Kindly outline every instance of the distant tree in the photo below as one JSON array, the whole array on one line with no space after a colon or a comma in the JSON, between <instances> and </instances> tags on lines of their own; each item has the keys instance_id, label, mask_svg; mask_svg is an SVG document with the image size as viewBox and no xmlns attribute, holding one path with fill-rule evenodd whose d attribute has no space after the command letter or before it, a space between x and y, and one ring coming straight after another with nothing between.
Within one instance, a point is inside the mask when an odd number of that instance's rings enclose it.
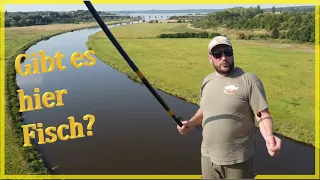
<instances>
[{"instance_id":1,"label":"distant tree","mask_svg":"<svg viewBox=\"0 0 320 180\"><path fill-rule=\"evenodd\" d=\"M18 22L16 20L12 19L10 22L10 26L18 26Z\"/></svg>"},{"instance_id":2,"label":"distant tree","mask_svg":"<svg viewBox=\"0 0 320 180\"><path fill-rule=\"evenodd\" d=\"M5 21L5 27L10 27L11 26L10 23L9 19L6 18Z\"/></svg>"},{"instance_id":3,"label":"distant tree","mask_svg":"<svg viewBox=\"0 0 320 180\"><path fill-rule=\"evenodd\" d=\"M310 34L310 37L309 42L315 42L315 33L314 28L313 28Z\"/></svg>"},{"instance_id":4,"label":"distant tree","mask_svg":"<svg viewBox=\"0 0 320 180\"><path fill-rule=\"evenodd\" d=\"M279 38L279 33L280 35L278 28L273 28L271 32L271 37L275 39Z\"/></svg>"}]
</instances>

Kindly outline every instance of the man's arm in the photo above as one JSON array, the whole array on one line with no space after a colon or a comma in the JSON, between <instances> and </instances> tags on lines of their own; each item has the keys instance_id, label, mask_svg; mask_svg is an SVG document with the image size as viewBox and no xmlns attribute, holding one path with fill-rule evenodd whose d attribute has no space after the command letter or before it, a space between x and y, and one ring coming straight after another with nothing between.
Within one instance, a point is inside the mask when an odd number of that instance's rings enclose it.
<instances>
[{"instance_id":1,"label":"man's arm","mask_svg":"<svg viewBox=\"0 0 320 180\"><path fill-rule=\"evenodd\" d=\"M280 152L281 146L281 139L276 136L273 135L273 121L271 117L268 109L264 109L266 110L261 111L261 117L259 118L257 118L257 120L259 124L260 131L262 135L266 142L266 145L268 152L271 156L275 156L276 155Z\"/></svg>"},{"instance_id":2,"label":"man's arm","mask_svg":"<svg viewBox=\"0 0 320 180\"><path fill-rule=\"evenodd\" d=\"M249 102L251 107L253 111L255 111L259 109L265 109L260 112L255 112L260 114L260 117L256 117L257 120L259 125L260 131L263 137L266 142L266 146L270 155L273 156L277 155L280 151L281 147L281 139L273 135L273 121L270 114L268 109L268 105L265 91L262 83L257 77L257 76L251 74L251 78L253 78L254 82L251 87L249 95Z\"/></svg>"},{"instance_id":3,"label":"man's arm","mask_svg":"<svg viewBox=\"0 0 320 180\"><path fill-rule=\"evenodd\" d=\"M256 116L259 127L261 133L264 139L266 140L267 137L272 136L273 136L273 121L269 112L268 108L260 112L261 113L261 117L257 117Z\"/></svg>"},{"instance_id":4,"label":"man's arm","mask_svg":"<svg viewBox=\"0 0 320 180\"><path fill-rule=\"evenodd\" d=\"M187 122L187 127L193 128L197 127L197 126L202 124L203 116L203 110L200 108L199 108L195 115L188 121Z\"/></svg>"}]
</instances>

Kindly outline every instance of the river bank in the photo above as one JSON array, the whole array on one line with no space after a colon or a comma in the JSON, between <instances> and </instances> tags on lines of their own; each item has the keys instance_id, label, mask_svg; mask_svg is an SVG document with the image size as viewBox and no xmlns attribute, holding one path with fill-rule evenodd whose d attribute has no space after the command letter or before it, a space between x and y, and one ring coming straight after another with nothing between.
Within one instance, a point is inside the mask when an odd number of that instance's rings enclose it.
<instances>
[{"instance_id":1,"label":"river bank","mask_svg":"<svg viewBox=\"0 0 320 180\"><path fill-rule=\"evenodd\" d=\"M40 154L35 146L29 147L23 147L23 136L21 127L23 119L21 113L19 113L19 104L16 93L19 88L16 82L16 74L14 64L15 57L25 52L30 47L43 40L46 40L54 36L64 33L82 29L98 27L98 24L94 23L87 24L61 24L37 26L6 28L5 51L5 90L5 105L5 123L5 174L9 175L12 174L49 174L52 169L47 169ZM107 24L113 24L117 22L110 22Z\"/></svg>"},{"instance_id":2,"label":"river bank","mask_svg":"<svg viewBox=\"0 0 320 180\"><path fill-rule=\"evenodd\" d=\"M236 65L241 67L246 71L250 71L255 73L261 78L266 90L268 100L270 104L270 110L274 120L274 131L285 136L308 145L314 145L314 66L314 53L311 51L299 51L281 46L270 46L266 43L258 46L253 43L248 43L242 40L233 40L235 52L235 58ZM213 69L208 63L206 50L209 39L159 39L155 37L161 33L182 32L199 31L197 30L188 28L187 24L170 24L138 24L126 27L119 27L112 30L115 36L144 75L154 87L167 93L178 97L195 104L199 104L199 88L203 79L207 74L211 73ZM89 48L95 50L97 57L109 65L121 72L126 74L129 78L140 81L110 42L105 36L102 31L91 36L87 44ZM301 67L301 60L303 60L303 66Z\"/></svg>"}]
</instances>

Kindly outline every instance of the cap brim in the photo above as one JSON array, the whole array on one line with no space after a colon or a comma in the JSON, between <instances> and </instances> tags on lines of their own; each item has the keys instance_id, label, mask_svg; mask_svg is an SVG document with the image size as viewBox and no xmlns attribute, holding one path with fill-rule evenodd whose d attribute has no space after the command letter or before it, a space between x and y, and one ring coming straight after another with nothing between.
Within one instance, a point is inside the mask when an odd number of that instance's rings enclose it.
<instances>
[{"instance_id":1,"label":"cap brim","mask_svg":"<svg viewBox=\"0 0 320 180\"><path fill-rule=\"evenodd\" d=\"M214 48L220 45L226 45L230 47L231 47L233 46L227 43L220 43L218 44L217 44L214 46L210 48L209 52L211 52L213 48Z\"/></svg>"}]
</instances>

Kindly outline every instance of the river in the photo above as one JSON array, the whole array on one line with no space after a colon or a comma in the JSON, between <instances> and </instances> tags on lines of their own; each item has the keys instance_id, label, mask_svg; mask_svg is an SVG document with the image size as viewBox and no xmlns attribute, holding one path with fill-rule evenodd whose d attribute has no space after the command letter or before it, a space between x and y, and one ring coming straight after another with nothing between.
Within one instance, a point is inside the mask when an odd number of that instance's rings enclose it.
<instances>
[{"instance_id":1,"label":"river","mask_svg":"<svg viewBox=\"0 0 320 180\"><path fill-rule=\"evenodd\" d=\"M24 90L26 95L32 95L35 87L39 88L41 96L44 92L53 92L57 90L66 89L68 94L63 95L64 106L32 111L23 113L24 123L27 124L43 122L43 128L51 126L57 127L62 124L68 124L68 117L73 115L76 121L82 123L85 135L88 122L81 119L84 115L91 114L95 116L95 122L93 126L93 136L63 141L58 139L57 142L37 145L49 169L54 167L53 174L106 174L153 174L174 175L201 174L200 159L201 132L194 130L184 137L178 133L175 123L146 87L127 78L127 76L115 70L95 57L96 64L90 67L74 68L70 63L69 58L74 51L84 53L87 49L86 42L89 36L101 30L100 28L94 28L65 33L40 42L29 48L25 54L39 53L40 50L45 50L47 56L54 56L57 50L65 55L61 63L66 66L66 70L62 71L56 69L52 72L25 76L17 75L17 85ZM306 146L282 137L283 145L281 153L276 157L270 157L266 150L264 141L257 131L257 151L254 163L257 174L314 174L315 170L314 153L314 148ZM187 119L192 117L198 108L198 106L169 95L161 91L157 91L160 95L176 114ZM27 60L20 65L29 64L31 60ZM68 135L70 130L65 130L63 134Z\"/></svg>"}]
</instances>

